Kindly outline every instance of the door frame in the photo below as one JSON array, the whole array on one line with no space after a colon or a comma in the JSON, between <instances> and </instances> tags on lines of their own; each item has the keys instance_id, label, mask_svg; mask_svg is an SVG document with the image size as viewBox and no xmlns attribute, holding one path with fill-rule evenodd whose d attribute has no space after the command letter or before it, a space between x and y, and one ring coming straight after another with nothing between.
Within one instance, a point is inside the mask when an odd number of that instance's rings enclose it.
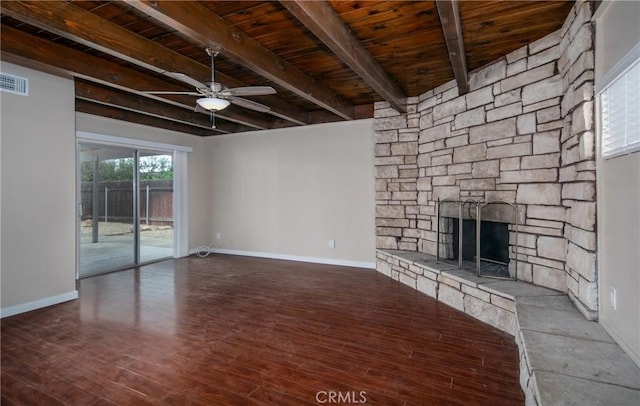
<instances>
[{"instance_id":1,"label":"door frame","mask_svg":"<svg viewBox=\"0 0 640 406\"><path fill-rule=\"evenodd\" d=\"M76 257L76 279L79 279L81 222L79 220L81 207L80 192L80 143L96 143L108 146L116 146L130 148L136 151L136 158L139 158L139 150L156 151L165 153L171 152L173 156L174 175L173 180L173 215L174 227L173 258L188 256L188 176L187 172L188 162L188 153L192 153L192 148L184 146L102 134L80 131L76 131ZM134 230L135 260L139 263L139 224ZM139 215L138 210L134 210L134 222ZM139 175L134 172L134 186ZM138 162L133 166L138 167ZM134 192L134 200L137 193Z\"/></svg>"}]
</instances>

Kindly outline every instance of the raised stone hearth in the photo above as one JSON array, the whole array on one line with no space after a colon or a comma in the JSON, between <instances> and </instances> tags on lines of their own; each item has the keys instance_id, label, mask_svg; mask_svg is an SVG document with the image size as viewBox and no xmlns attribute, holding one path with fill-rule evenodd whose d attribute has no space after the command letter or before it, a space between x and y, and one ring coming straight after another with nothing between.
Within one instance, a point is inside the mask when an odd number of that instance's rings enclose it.
<instances>
[{"instance_id":1,"label":"raised stone hearth","mask_svg":"<svg viewBox=\"0 0 640 406\"><path fill-rule=\"evenodd\" d=\"M466 271L444 264L435 262L435 257L410 251L377 250L377 270L385 275L459 310L512 335L516 334L514 291L498 289L502 286L513 289L521 289L530 286L535 292L548 295L561 293L529 284L478 277Z\"/></svg>"},{"instance_id":2,"label":"raised stone hearth","mask_svg":"<svg viewBox=\"0 0 640 406\"><path fill-rule=\"evenodd\" d=\"M526 398L526 405L552 406L565 405L640 405L640 370L599 324L584 318L565 293L523 282L507 281L478 277L472 274L435 261L433 257L413 251L377 250L377 269L384 274L433 298L514 336L520 352L520 382Z\"/></svg>"},{"instance_id":3,"label":"raised stone hearth","mask_svg":"<svg viewBox=\"0 0 640 406\"><path fill-rule=\"evenodd\" d=\"M435 256L437 235L436 207L438 199L489 201L499 200L518 204L519 221L517 245L512 224L509 239L510 266L518 259L517 280L567 293L586 318L595 319L597 314L595 162L594 133L594 61L591 2L577 1L562 29L517 50L469 75L469 93L460 96L454 80L409 100L408 113L400 114L383 101L375 104L376 200L377 249L407 250ZM461 301L452 294L450 302L459 307Z\"/></svg>"}]
</instances>

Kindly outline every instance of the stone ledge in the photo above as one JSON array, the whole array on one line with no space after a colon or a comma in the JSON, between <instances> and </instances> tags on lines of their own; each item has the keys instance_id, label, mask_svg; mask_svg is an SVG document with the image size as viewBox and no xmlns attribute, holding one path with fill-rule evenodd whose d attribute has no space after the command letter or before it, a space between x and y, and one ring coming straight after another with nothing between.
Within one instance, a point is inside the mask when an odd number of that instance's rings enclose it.
<instances>
[{"instance_id":1,"label":"stone ledge","mask_svg":"<svg viewBox=\"0 0 640 406\"><path fill-rule=\"evenodd\" d=\"M526 397L526 406L569 405L640 405L640 370L598 323L585 319L566 294L525 282L507 281L477 276L470 272L446 264L436 263L434 257L416 252L389 250L377 250L378 271L440 301L514 336L520 350L520 382Z\"/></svg>"}]
</instances>

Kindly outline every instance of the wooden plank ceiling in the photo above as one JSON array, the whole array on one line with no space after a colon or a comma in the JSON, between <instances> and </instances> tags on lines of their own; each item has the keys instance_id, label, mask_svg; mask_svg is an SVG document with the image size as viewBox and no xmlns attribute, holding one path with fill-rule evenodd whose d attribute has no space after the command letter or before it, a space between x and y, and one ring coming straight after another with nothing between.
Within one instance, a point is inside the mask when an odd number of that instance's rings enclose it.
<instances>
[{"instance_id":1,"label":"wooden plank ceiling","mask_svg":"<svg viewBox=\"0 0 640 406\"><path fill-rule=\"evenodd\" d=\"M76 79L76 111L99 115L204 136L372 117L374 101L386 100L399 111L404 111L406 96L416 96L455 78L461 93L468 91L468 74L520 47L560 28L572 6L571 1L344 1L340 0L318 1L75 1L1 1L1 59ZM215 46L222 50L215 60L215 79L226 87L271 86L278 92L274 95L245 97L271 108L267 113L233 105L216 113L214 130L208 113L194 110L196 97L187 95L162 95L145 93L152 90L175 91L196 91L191 85L170 76L169 72L178 72L205 83L211 79L210 59L204 49Z\"/></svg>"}]
</instances>

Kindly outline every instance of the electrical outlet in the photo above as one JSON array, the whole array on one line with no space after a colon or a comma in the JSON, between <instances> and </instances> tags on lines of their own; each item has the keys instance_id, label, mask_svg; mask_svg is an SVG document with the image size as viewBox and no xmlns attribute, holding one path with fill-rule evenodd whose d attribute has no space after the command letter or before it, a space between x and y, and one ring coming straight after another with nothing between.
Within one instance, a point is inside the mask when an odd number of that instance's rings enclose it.
<instances>
[{"instance_id":1,"label":"electrical outlet","mask_svg":"<svg viewBox=\"0 0 640 406\"><path fill-rule=\"evenodd\" d=\"M221 234L222 233L218 232L216 234L216 239L219 240L221 239Z\"/></svg>"},{"instance_id":2,"label":"electrical outlet","mask_svg":"<svg viewBox=\"0 0 640 406\"><path fill-rule=\"evenodd\" d=\"M613 309L613 310L617 310L617 296L616 289L612 287L610 287L610 302Z\"/></svg>"},{"instance_id":3,"label":"electrical outlet","mask_svg":"<svg viewBox=\"0 0 640 406\"><path fill-rule=\"evenodd\" d=\"M329 240L328 245L328 247L333 249L334 247L335 249L335 240Z\"/></svg>"}]
</instances>

